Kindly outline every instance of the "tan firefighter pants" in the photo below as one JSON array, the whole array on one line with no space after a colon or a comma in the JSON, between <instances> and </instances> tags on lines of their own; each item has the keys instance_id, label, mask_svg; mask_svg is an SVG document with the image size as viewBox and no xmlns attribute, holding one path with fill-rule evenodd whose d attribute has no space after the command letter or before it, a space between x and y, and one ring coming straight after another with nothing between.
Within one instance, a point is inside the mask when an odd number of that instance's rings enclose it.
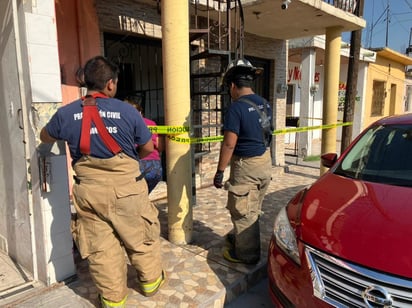
<instances>
[{"instance_id":1,"label":"tan firefighter pants","mask_svg":"<svg viewBox=\"0 0 412 308\"><path fill-rule=\"evenodd\" d=\"M225 187L228 191L227 209L229 210L234 228L235 238L235 252L237 257L244 261L253 263L258 261L260 257L260 234L259 219L261 212L261 208L264 197L270 183L272 170L271 162L270 151L266 151L262 156L250 157L243 158L235 156L232 157L231 164L230 178Z\"/></svg>"},{"instance_id":2,"label":"tan firefighter pants","mask_svg":"<svg viewBox=\"0 0 412 308\"><path fill-rule=\"evenodd\" d=\"M161 275L162 269L160 249L160 227L157 208L149 201L147 186L144 180L135 181L140 174L138 162L121 153L110 159L101 159L84 156L74 166L77 182L73 187L74 202L77 213L77 219L72 225L72 233L82 257L88 259L91 276L100 294L105 298L114 302L119 302L128 294L127 281L127 265L124 251L126 251L131 263L137 271L137 278L142 282L153 282Z\"/></svg>"}]
</instances>

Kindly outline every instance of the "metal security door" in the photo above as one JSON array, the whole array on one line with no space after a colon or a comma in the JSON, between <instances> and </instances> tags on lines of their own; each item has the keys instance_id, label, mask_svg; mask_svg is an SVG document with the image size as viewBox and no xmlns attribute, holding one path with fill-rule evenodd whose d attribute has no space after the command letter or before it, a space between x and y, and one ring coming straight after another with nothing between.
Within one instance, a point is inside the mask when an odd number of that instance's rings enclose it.
<instances>
[{"instance_id":1,"label":"metal security door","mask_svg":"<svg viewBox=\"0 0 412 308\"><path fill-rule=\"evenodd\" d=\"M0 145L0 249L2 253L2 260L3 266L10 265L10 270L14 272L15 276L10 275L3 280L4 284L0 286L0 293L13 285L23 285L33 279L28 272L32 274L37 270L34 265L36 258L33 254L32 227L32 215L29 190L32 183L28 180L29 168L29 161L26 157L27 147L30 143L25 133L24 128L27 116L26 106L22 106L22 99L27 93L23 91L25 82L23 73L22 56L25 47L20 36L20 32L25 30L18 28L22 26L17 19L24 18L23 1L12 0L0 1L0 19L2 23L0 46L0 112L2 116L0 123L1 140ZM13 263L6 264L5 258Z\"/></svg>"}]
</instances>

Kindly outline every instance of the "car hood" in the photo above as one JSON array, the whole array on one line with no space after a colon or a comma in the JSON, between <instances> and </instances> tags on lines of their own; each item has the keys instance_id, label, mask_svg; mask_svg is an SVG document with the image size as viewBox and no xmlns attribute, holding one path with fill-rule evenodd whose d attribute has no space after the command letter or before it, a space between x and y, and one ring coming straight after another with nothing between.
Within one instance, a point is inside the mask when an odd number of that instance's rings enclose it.
<instances>
[{"instance_id":1,"label":"car hood","mask_svg":"<svg viewBox=\"0 0 412 308\"><path fill-rule=\"evenodd\" d=\"M308 189L303 202L300 215L301 228L300 235L302 241L321 250L346 260L371 268L405 277L412 278L412 188L387 185L350 179L330 173L327 173Z\"/></svg>"}]
</instances>

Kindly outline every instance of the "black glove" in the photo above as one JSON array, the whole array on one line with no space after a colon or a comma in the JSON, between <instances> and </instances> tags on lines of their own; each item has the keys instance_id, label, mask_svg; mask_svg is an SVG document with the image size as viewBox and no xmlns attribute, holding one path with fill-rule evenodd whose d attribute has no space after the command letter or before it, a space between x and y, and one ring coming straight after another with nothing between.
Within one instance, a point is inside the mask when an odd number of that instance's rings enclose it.
<instances>
[{"instance_id":1,"label":"black glove","mask_svg":"<svg viewBox=\"0 0 412 308\"><path fill-rule=\"evenodd\" d=\"M223 183L224 171L217 170L216 174L215 174L213 183L216 188L221 188L223 187Z\"/></svg>"}]
</instances>

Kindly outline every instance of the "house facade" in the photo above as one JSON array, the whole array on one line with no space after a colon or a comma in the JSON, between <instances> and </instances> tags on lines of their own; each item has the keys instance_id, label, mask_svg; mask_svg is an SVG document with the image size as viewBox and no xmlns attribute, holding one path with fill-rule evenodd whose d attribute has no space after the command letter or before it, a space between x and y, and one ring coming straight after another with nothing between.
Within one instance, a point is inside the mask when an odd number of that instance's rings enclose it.
<instances>
[{"instance_id":1,"label":"house facade","mask_svg":"<svg viewBox=\"0 0 412 308\"><path fill-rule=\"evenodd\" d=\"M296 121L289 121L290 125L297 124L301 127L321 126L323 122L323 96L325 80L324 68L325 56L325 36L315 36L289 40L288 85L286 118ZM290 133L286 135L286 153L301 157L321 155L320 145L322 136L322 129L310 130L297 133ZM362 114L367 86L366 80L369 63L373 63L376 59L376 53L372 51L361 48L360 52L357 88L358 93L355 104L355 117L352 124L352 135L355 136L361 131L363 119ZM345 99L349 53L349 45L343 41L340 47L340 62L337 112L335 122L338 126L336 137L336 152L340 151L339 143L342 134L342 130L343 110Z\"/></svg>"},{"instance_id":2,"label":"house facade","mask_svg":"<svg viewBox=\"0 0 412 308\"><path fill-rule=\"evenodd\" d=\"M388 48L365 49L361 47L359 58L359 66L357 86L357 93L354 108L354 118L351 126L353 138L357 136L364 128L379 118L390 115L399 114L411 111L410 79L405 73L412 60L409 56L401 54ZM286 103L286 117L292 126L298 124L304 127L318 126L322 125L324 76L324 50L325 36L320 36L295 39L289 41L288 84ZM319 145L322 135L321 129L295 133L288 133L285 137L285 144L286 154L302 157L321 154ZM349 53L349 44L342 42L340 53L341 54L339 79L337 125L342 124L346 90ZM340 153L340 142L342 134L342 128L338 126L336 138L336 151Z\"/></svg>"},{"instance_id":3,"label":"house facade","mask_svg":"<svg viewBox=\"0 0 412 308\"><path fill-rule=\"evenodd\" d=\"M391 115L400 114L410 111L410 105L408 95L408 83L406 73L408 66L412 64L412 58L386 47L372 49L377 55L375 63L370 63L368 72L367 83L367 88L364 112L363 113L363 127L365 127L374 121L382 117Z\"/></svg>"}]
</instances>

